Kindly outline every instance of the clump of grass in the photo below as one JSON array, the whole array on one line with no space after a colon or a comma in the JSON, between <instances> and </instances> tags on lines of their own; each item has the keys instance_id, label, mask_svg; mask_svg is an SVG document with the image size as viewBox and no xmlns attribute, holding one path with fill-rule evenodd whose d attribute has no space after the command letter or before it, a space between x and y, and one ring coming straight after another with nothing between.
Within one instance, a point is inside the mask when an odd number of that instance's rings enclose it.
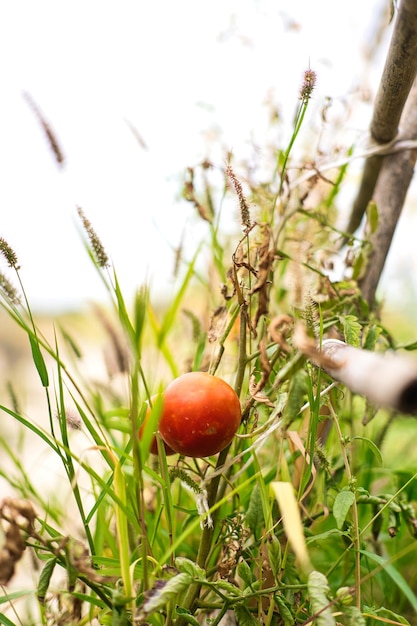
<instances>
[{"instance_id":1,"label":"clump of grass","mask_svg":"<svg viewBox=\"0 0 417 626\"><path fill-rule=\"evenodd\" d=\"M415 472L392 471L381 447L388 429L396 429L396 421L381 410L365 427L361 420L368 410L362 400L339 388L298 349L297 336L316 346L326 334L341 336L370 349L393 346L395 340L368 309L353 278L332 282L323 267L323 240L329 255L336 248L333 212L320 210L338 199L333 186L313 212L306 211L298 193L281 193L290 171L288 165L315 85L315 73L306 71L292 136L271 160L268 180L260 183L248 165L245 180L251 195L246 195L228 154L225 175L234 190L214 188L207 162L187 170L185 193L208 230L204 242L196 242L195 255L179 264L175 296L161 308L153 304L151 286L145 285L127 302L103 244L81 208L77 210L84 230L88 254L109 294L110 310L98 312L102 327L117 356L117 375L110 369L108 380L95 381L83 371L83 347L69 329L58 324L51 342L42 334L25 298L16 255L3 239L0 250L9 268L16 271L24 298L18 299L4 281L2 306L28 337L43 392L46 424L41 424L14 399L12 408L2 403L3 423L16 423L36 440L40 457L49 453L60 465L60 477L53 486L63 497L55 501L1 435L0 473L17 496L1 503L0 522L5 538L0 553L2 623L46 624L150 624L155 625L224 624L223 617L244 625L337 624L412 623L417 612L417 599L413 581L416 543ZM158 455L150 454L151 439L160 414L159 393L171 379L189 369L204 369L231 382L242 403L242 425L232 443L217 455L202 460L167 454L158 436ZM232 193L238 197L243 230L227 237L222 234L222 204ZM34 586L14 587L24 552L32 555ZM211 254L210 271L206 276L197 263L209 240ZM139 440L138 432L150 405L151 429ZM15 547L9 571L3 574L13 540ZM340 190L346 169L342 165L336 183ZM300 236L300 228L309 234L308 246ZM202 167L201 190L194 174ZM248 207L256 207L256 221Z\"/></svg>"}]
</instances>

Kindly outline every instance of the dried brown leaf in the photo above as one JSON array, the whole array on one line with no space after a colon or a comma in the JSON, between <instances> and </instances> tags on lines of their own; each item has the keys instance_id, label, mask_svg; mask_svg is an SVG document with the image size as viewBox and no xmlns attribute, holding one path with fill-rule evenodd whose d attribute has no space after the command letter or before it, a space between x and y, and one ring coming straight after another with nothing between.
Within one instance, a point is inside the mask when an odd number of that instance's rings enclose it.
<instances>
[{"instance_id":1,"label":"dried brown leaf","mask_svg":"<svg viewBox=\"0 0 417 626\"><path fill-rule=\"evenodd\" d=\"M294 322L293 318L289 315L285 314L281 314L273 318L270 323L269 328L269 333L271 338L273 342L280 346L280 347L284 352L289 353L291 352L291 348L287 342L286 338L293 326Z\"/></svg>"},{"instance_id":2,"label":"dried brown leaf","mask_svg":"<svg viewBox=\"0 0 417 626\"><path fill-rule=\"evenodd\" d=\"M219 306L213 313L210 319L208 333L207 337L209 342L212 343L218 340L224 330L227 318L227 308L224 306Z\"/></svg>"},{"instance_id":3,"label":"dried brown leaf","mask_svg":"<svg viewBox=\"0 0 417 626\"><path fill-rule=\"evenodd\" d=\"M271 401L266 394L262 393L262 390L265 385L267 381L264 374L259 382L257 383L254 375L252 374L249 381L249 392L251 396L255 401L266 405L272 408L276 405Z\"/></svg>"},{"instance_id":4,"label":"dried brown leaf","mask_svg":"<svg viewBox=\"0 0 417 626\"><path fill-rule=\"evenodd\" d=\"M258 254L259 260L256 274L257 280L254 286L251 290L251 294L258 293L258 305L253 324L253 328L256 329L258 322L262 315L268 314L269 308L269 284L270 274L275 257L275 250L272 244L272 235L270 227L264 224L263 231L263 238L260 246L258 250Z\"/></svg>"}]
</instances>

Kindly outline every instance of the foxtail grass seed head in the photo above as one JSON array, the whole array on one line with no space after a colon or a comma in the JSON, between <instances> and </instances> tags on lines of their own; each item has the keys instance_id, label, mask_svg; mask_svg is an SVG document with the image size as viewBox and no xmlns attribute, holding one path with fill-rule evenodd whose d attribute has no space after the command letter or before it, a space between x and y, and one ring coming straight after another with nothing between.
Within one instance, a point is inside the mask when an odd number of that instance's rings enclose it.
<instances>
[{"instance_id":1,"label":"foxtail grass seed head","mask_svg":"<svg viewBox=\"0 0 417 626\"><path fill-rule=\"evenodd\" d=\"M16 289L9 280L3 273L0 273L0 291L6 299L12 304L16 306L20 304L21 300Z\"/></svg>"},{"instance_id":2,"label":"foxtail grass seed head","mask_svg":"<svg viewBox=\"0 0 417 626\"><path fill-rule=\"evenodd\" d=\"M99 238L97 234L93 228L90 222L86 217L81 207L77 207L77 211L89 240L98 265L103 269L109 266L109 259L104 247Z\"/></svg>"},{"instance_id":3,"label":"foxtail grass seed head","mask_svg":"<svg viewBox=\"0 0 417 626\"><path fill-rule=\"evenodd\" d=\"M20 266L18 265L18 261L17 256L15 252L6 241L4 238L0 237L0 252L6 260L9 267L16 269L14 270L19 270Z\"/></svg>"},{"instance_id":4,"label":"foxtail grass seed head","mask_svg":"<svg viewBox=\"0 0 417 626\"><path fill-rule=\"evenodd\" d=\"M65 416L67 427L72 430L81 430L82 428L82 421L79 415L79 414L74 411L66 409Z\"/></svg>"},{"instance_id":5,"label":"foxtail grass seed head","mask_svg":"<svg viewBox=\"0 0 417 626\"><path fill-rule=\"evenodd\" d=\"M226 169L226 173L228 177L232 183L236 193L238 197L240 209L241 217L241 222L244 227L246 231L249 231L252 225L251 223L249 206L243 192L243 189L241 184L230 165L228 165Z\"/></svg>"},{"instance_id":6,"label":"foxtail grass seed head","mask_svg":"<svg viewBox=\"0 0 417 626\"><path fill-rule=\"evenodd\" d=\"M55 133L52 129L50 125L46 120L38 105L36 103L30 94L24 91L23 96L28 103L38 120L45 134L46 138L48 142L53 155L58 165L61 166L65 163L65 157Z\"/></svg>"},{"instance_id":7,"label":"foxtail grass seed head","mask_svg":"<svg viewBox=\"0 0 417 626\"><path fill-rule=\"evenodd\" d=\"M316 83L317 76L315 71L309 69L304 72L304 80L302 86L300 90L300 98L305 104L310 99Z\"/></svg>"}]
</instances>

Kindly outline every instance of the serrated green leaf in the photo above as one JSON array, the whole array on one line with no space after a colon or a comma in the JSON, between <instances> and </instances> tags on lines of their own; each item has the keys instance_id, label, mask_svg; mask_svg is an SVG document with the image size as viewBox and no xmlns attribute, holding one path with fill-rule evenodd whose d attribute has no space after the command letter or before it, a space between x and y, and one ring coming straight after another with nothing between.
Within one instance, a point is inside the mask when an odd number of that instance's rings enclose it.
<instances>
[{"instance_id":1,"label":"serrated green leaf","mask_svg":"<svg viewBox=\"0 0 417 626\"><path fill-rule=\"evenodd\" d=\"M378 609L364 605L363 609L363 613L367 616L377 616L384 619L385 618L388 620L395 620L395 623L403 624L406 626L411 626L409 621L405 618L384 607L381 607Z\"/></svg>"},{"instance_id":2,"label":"serrated green leaf","mask_svg":"<svg viewBox=\"0 0 417 626\"><path fill-rule=\"evenodd\" d=\"M268 553L271 570L276 580L278 580L279 574L281 570L282 560L282 554L281 545L279 539L274 535L272 535L268 544Z\"/></svg>"},{"instance_id":3,"label":"serrated green leaf","mask_svg":"<svg viewBox=\"0 0 417 626\"><path fill-rule=\"evenodd\" d=\"M347 315L343 316L339 316L343 329L345 341L350 345L356 347L360 347L360 337L362 328L359 322L357 317L353 315Z\"/></svg>"},{"instance_id":4,"label":"serrated green leaf","mask_svg":"<svg viewBox=\"0 0 417 626\"><path fill-rule=\"evenodd\" d=\"M338 493L335 499L333 507L333 515L336 521L337 527L340 530L343 526L350 509L355 501L355 495L349 488L345 488Z\"/></svg>"},{"instance_id":5,"label":"serrated green leaf","mask_svg":"<svg viewBox=\"0 0 417 626\"><path fill-rule=\"evenodd\" d=\"M304 403L304 397L307 387L306 382L307 372L304 370L299 370L292 376L289 390L288 399L285 409L284 420L285 427L288 427L295 419L298 415L301 407Z\"/></svg>"},{"instance_id":6,"label":"serrated green leaf","mask_svg":"<svg viewBox=\"0 0 417 626\"><path fill-rule=\"evenodd\" d=\"M336 626L336 622L332 614L331 608L329 606L328 594L330 590L327 578L321 573L317 571L313 571L309 574L307 586L310 597L310 606L311 614L315 616L314 622L315 626Z\"/></svg>"},{"instance_id":7,"label":"serrated green leaf","mask_svg":"<svg viewBox=\"0 0 417 626\"><path fill-rule=\"evenodd\" d=\"M187 589L193 582L192 576L185 572L176 575L167 581L157 580L153 588L148 593L145 601L141 608L144 615L148 615L152 612L156 611L164 607L168 602Z\"/></svg>"},{"instance_id":8,"label":"serrated green leaf","mask_svg":"<svg viewBox=\"0 0 417 626\"><path fill-rule=\"evenodd\" d=\"M378 325L372 324L367 329L363 345L363 349L372 351L374 350L378 339L382 332L382 328Z\"/></svg>"},{"instance_id":9,"label":"serrated green leaf","mask_svg":"<svg viewBox=\"0 0 417 626\"><path fill-rule=\"evenodd\" d=\"M366 626L366 622L365 618L360 610L355 606L347 606L349 607L344 607L343 612L345 620L344 622L345 626Z\"/></svg>"},{"instance_id":10,"label":"serrated green leaf","mask_svg":"<svg viewBox=\"0 0 417 626\"><path fill-rule=\"evenodd\" d=\"M239 626L259 626L259 622L245 606L240 605L236 605L234 608L235 615Z\"/></svg>"},{"instance_id":11,"label":"serrated green leaf","mask_svg":"<svg viewBox=\"0 0 417 626\"><path fill-rule=\"evenodd\" d=\"M243 560L238 563L237 569L237 573L244 583L245 587L251 587L254 580L253 574L247 562Z\"/></svg>"},{"instance_id":12,"label":"serrated green leaf","mask_svg":"<svg viewBox=\"0 0 417 626\"><path fill-rule=\"evenodd\" d=\"M185 572L198 581L202 581L206 580L206 574L204 570L198 565L194 562L187 558L183 557L177 557L175 560L175 565L177 569L181 572Z\"/></svg>"},{"instance_id":13,"label":"serrated green leaf","mask_svg":"<svg viewBox=\"0 0 417 626\"><path fill-rule=\"evenodd\" d=\"M262 498L259 486L258 484L255 484L251 494L248 508L246 513L245 520L251 531L256 536L258 529L262 526L263 522L263 517Z\"/></svg>"},{"instance_id":14,"label":"serrated green leaf","mask_svg":"<svg viewBox=\"0 0 417 626\"><path fill-rule=\"evenodd\" d=\"M181 622L184 623L190 624L193 626L200 626L200 624L197 619L193 616L191 614L189 610L179 606L176 606L175 611L177 615L181 617Z\"/></svg>"},{"instance_id":15,"label":"serrated green leaf","mask_svg":"<svg viewBox=\"0 0 417 626\"><path fill-rule=\"evenodd\" d=\"M295 617L292 612L290 607L283 596L279 594L275 594L274 599L279 611L280 616L284 622L284 626L294 626L295 622Z\"/></svg>"},{"instance_id":16,"label":"serrated green leaf","mask_svg":"<svg viewBox=\"0 0 417 626\"><path fill-rule=\"evenodd\" d=\"M220 581L216 581L215 585L216 589L219 589L234 597L239 596L241 596L241 592L240 589L233 584L225 580L218 580Z\"/></svg>"}]
</instances>

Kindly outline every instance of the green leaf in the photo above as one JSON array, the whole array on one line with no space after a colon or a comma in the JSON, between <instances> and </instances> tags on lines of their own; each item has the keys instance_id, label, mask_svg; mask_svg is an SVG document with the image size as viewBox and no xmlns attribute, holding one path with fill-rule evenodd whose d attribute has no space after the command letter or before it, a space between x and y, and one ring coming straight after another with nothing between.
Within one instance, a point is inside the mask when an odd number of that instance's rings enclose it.
<instances>
[{"instance_id":1,"label":"green leaf","mask_svg":"<svg viewBox=\"0 0 417 626\"><path fill-rule=\"evenodd\" d=\"M255 484L251 494L248 509L246 513L245 520L250 529L255 536L257 535L257 532L263 523L263 519L262 498L259 486L258 484Z\"/></svg>"},{"instance_id":2,"label":"green leaf","mask_svg":"<svg viewBox=\"0 0 417 626\"><path fill-rule=\"evenodd\" d=\"M45 362L41 352L37 338L31 334L29 334L29 338L33 359L34 362L42 383L44 387L49 387L49 379L47 370Z\"/></svg>"},{"instance_id":3,"label":"green leaf","mask_svg":"<svg viewBox=\"0 0 417 626\"><path fill-rule=\"evenodd\" d=\"M364 349L373 351L380 335L383 329L378 325L372 324L367 329L363 346Z\"/></svg>"},{"instance_id":4,"label":"green leaf","mask_svg":"<svg viewBox=\"0 0 417 626\"><path fill-rule=\"evenodd\" d=\"M184 278L176 295L172 301L170 307L165 313L162 324L157 337L158 345L162 346L169 332L175 321L177 313L191 279L194 275L196 261L201 249L201 244L200 244L188 266L188 268Z\"/></svg>"},{"instance_id":5,"label":"green leaf","mask_svg":"<svg viewBox=\"0 0 417 626\"><path fill-rule=\"evenodd\" d=\"M353 437L352 436L352 441L355 440L359 440L364 442L369 448L373 453L376 458L381 465L383 461L381 453L379 449L375 443L371 440L369 438L357 435Z\"/></svg>"},{"instance_id":6,"label":"green leaf","mask_svg":"<svg viewBox=\"0 0 417 626\"><path fill-rule=\"evenodd\" d=\"M307 373L305 369L298 370L292 377L289 390L288 399L285 409L284 420L285 427L288 427L295 419L298 415L301 407L304 403L304 398L307 388L306 381Z\"/></svg>"},{"instance_id":7,"label":"green leaf","mask_svg":"<svg viewBox=\"0 0 417 626\"><path fill-rule=\"evenodd\" d=\"M311 614L315 616L314 622L315 626L336 626L336 622L333 616L329 605L328 594L330 590L327 579L323 574L317 571L312 571L309 576L307 585L310 598L310 606Z\"/></svg>"},{"instance_id":8,"label":"green leaf","mask_svg":"<svg viewBox=\"0 0 417 626\"><path fill-rule=\"evenodd\" d=\"M4 626L15 626L15 623L8 619L5 615L1 614L0 615L0 624L2 624Z\"/></svg>"},{"instance_id":9,"label":"green leaf","mask_svg":"<svg viewBox=\"0 0 417 626\"><path fill-rule=\"evenodd\" d=\"M383 619L383 624L386 620L390 623L388 620L392 620L396 623L403 624L406 626L411 626L409 621L407 619L384 607L380 607L378 610L373 607L369 607L365 605L363 608L363 613L367 616L375 616Z\"/></svg>"},{"instance_id":10,"label":"green leaf","mask_svg":"<svg viewBox=\"0 0 417 626\"><path fill-rule=\"evenodd\" d=\"M353 262L352 267L352 278L357 282L362 276L364 267L366 266L367 259L368 257L365 251L362 248L356 255Z\"/></svg>"},{"instance_id":11,"label":"green leaf","mask_svg":"<svg viewBox=\"0 0 417 626\"><path fill-rule=\"evenodd\" d=\"M184 623L190 624L193 626L200 626L200 624L198 620L190 614L190 611L179 606L176 606L175 610L176 614L181 617L180 618L181 622Z\"/></svg>"},{"instance_id":12,"label":"green leaf","mask_svg":"<svg viewBox=\"0 0 417 626\"><path fill-rule=\"evenodd\" d=\"M416 613L417 611L417 598L414 592L399 571L395 568L393 564L387 561L382 557L366 550L360 550L360 553L364 555L369 559L375 562L382 567L383 571L388 575L407 599Z\"/></svg>"},{"instance_id":13,"label":"green leaf","mask_svg":"<svg viewBox=\"0 0 417 626\"><path fill-rule=\"evenodd\" d=\"M117 302L117 310L120 322L122 326L125 330L129 337L133 345L135 345L136 334L129 317L126 306L122 291L118 280L116 272L114 270L114 291L116 296Z\"/></svg>"},{"instance_id":14,"label":"green leaf","mask_svg":"<svg viewBox=\"0 0 417 626\"><path fill-rule=\"evenodd\" d=\"M135 337L135 343L137 354L140 355L141 353L141 349L142 337L146 313L147 308L148 296L148 292L146 288L142 287L136 294L135 298L134 307L134 313L135 325L134 329Z\"/></svg>"},{"instance_id":15,"label":"green leaf","mask_svg":"<svg viewBox=\"0 0 417 626\"><path fill-rule=\"evenodd\" d=\"M216 581L214 584L216 589L220 589L223 592L225 592L236 599L236 596L241 596L241 592L237 586L225 580L220 580Z\"/></svg>"},{"instance_id":16,"label":"green leaf","mask_svg":"<svg viewBox=\"0 0 417 626\"><path fill-rule=\"evenodd\" d=\"M245 560L238 562L237 571L238 576L242 579L245 586L244 588L251 587L254 580L254 577L250 567Z\"/></svg>"},{"instance_id":17,"label":"green leaf","mask_svg":"<svg viewBox=\"0 0 417 626\"><path fill-rule=\"evenodd\" d=\"M33 597L33 590L23 590L21 591L8 591L6 595L0 596L0 605L5 604L9 604L13 601L22 598L26 597L28 598ZM1 612L0 616L2 616Z\"/></svg>"},{"instance_id":18,"label":"green leaf","mask_svg":"<svg viewBox=\"0 0 417 626\"><path fill-rule=\"evenodd\" d=\"M24 426L26 428L34 433L38 437L42 440L49 446L50 446L55 453L59 454L59 450L55 444L53 438L47 433L30 421L26 419L22 416L8 408L0 404L0 410L3 411L11 416Z\"/></svg>"},{"instance_id":19,"label":"green leaf","mask_svg":"<svg viewBox=\"0 0 417 626\"><path fill-rule=\"evenodd\" d=\"M339 316L340 321L343 327L343 330L346 343L355 347L360 347L360 337L362 328L359 322L357 317L353 315L346 315L344 316Z\"/></svg>"},{"instance_id":20,"label":"green leaf","mask_svg":"<svg viewBox=\"0 0 417 626\"><path fill-rule=\"evenodd\" d=\"M49 586L52 575L57 562L57 558L53 557L46 562L44 566L40 575L39 580L37 591L37 595L38 601L42 604L44 603L45 599Z\"/></svg>"},{"instance_id":21,"label":"green leaf","mask_svg":"<svg viewBox=\"0 0 417 626\"><path fill-rule=\"evenodd\" d=\"M377 206L375 202L370 201L366 209L367 227L368 225L369 234L374 234L378 226L379 218Z\"/></svg>"},{"instance_id":22,"label":"green leaf","mask_svg":"<svg viewBox=\"0 0 417 626\"><path fill-rule=\"evenodd\" d=\"M234 608L235 616L236 614L237 623L241 626L259 626L259 622L245 606L240 605L236 605Z\"/></svg>"},{"instance_id":23,"label":"green leaf","mask_svg":"<svg viewBox=\"0 0 417 626\"><path fill-rule=\"evenodd\" d=\"M283 620L285 626L294 626L295 622L295 618L291 609L288 605L284 597L280 594L275 594L274 599L279 611L280 616Z\"/></svg>"},{"instance_id":24,"label":"green leaf","mask_svg":"<svg viewBox=\"0 0 417 626\"><path fill-rule=\"evenodd\" d=\"M399 349L403 349L409 351L413 351L417 350L417 341L413 341L406 344L400 344L396 347Z\"/></svg>"},{"instance_id":25,"label":"green leaf","mask_svg":"<svg viewBox=\"0 0 417 626\"><path fill-rule=\"evenodd\" d=\"M281 545L279 539L274 535L272 535L268 544L268 549L269 561L273 575L277 581L281 570L282 562L282 554Z\"/></svg>"},{"instance_id":26,"label":"green leaf","mask_svg":"<svg viewBox=\"0 0 417 626\"><path fill-rule=\"evenodd\" d=\"M337 536L337 537L348 536L348 533L345 532L339 529L333 528L326 531L312 536L307 538L307 544L328 540L330 537Z\"/></svg>"},{"instance_id":27,"label":"green leaf","mask_svg":"<svg viewBox=\"0 0 417 626\"><path fill-rule=\"evenodd\" d=\"M147 597L142 607L142 611L145 616L155 611L162 609L170 600L174 600L177 596L188 588L192 584L193 580L191 576L187 573L180 573L167 581L157 580L152 588L147 595Z\"/></svg>"},{"instance_id":28,"label":"green leaf","mask_svg":"<svg viewBox=\"0 0 417 626\"><path fill-rule=\"evenodd\" d=\"M176 568L180 571L188 574L195 579L199 581L206 581L206 574L204 569L191 560L187 558L183 557L177 557L175 560L175 564Z\"/></svg>"},{"instance_id":29,"label":"green leaf","mask_svg":"<svg viewBox=\"0 0 417 626\"><path fill-rule=\"evenodd\" d=\"M350 509L355 501L355 494L348 488L344 488L338 494L335 499L333 507L333 515L336 521L337 527L340 530L343 526Z\"/></svg>"},{"instance_id":30,"label":"green leaf","mask_svg":"<svg viewBox=\"0 0 417 626\"><path fill-rule=\"evenodd\" d=\"M345 623L344 621L345 626L366 626L366 622L365 618L360 610L355 606L348 606L343 609L344 619L345 617Z\"/></svg>"}]
</instances>

